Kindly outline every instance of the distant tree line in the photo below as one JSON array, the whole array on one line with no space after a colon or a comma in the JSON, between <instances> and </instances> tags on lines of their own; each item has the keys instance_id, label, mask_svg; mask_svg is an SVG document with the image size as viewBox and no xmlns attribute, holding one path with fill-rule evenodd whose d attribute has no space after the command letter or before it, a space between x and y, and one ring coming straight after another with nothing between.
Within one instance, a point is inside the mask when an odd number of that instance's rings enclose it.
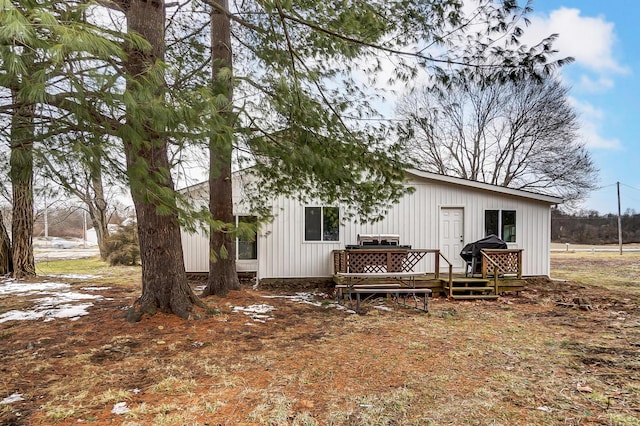
<instances>
[{"instance_id":1,"label":"distant tree line","mask_svg":"<svg viewBox=\"0 0 640 426\"><path fill-rule=\"evenodd\" d=\"M611 214L600 215L597 211L585 211L570 215L554 208L552 212L551 227L551 238L553 242L584 244L613 244L618 243L618 222L617 215ZM640 215L634 209L627 209L621 217L622 239L624 243L640 243Z\"/></svg>"}]
</instances>

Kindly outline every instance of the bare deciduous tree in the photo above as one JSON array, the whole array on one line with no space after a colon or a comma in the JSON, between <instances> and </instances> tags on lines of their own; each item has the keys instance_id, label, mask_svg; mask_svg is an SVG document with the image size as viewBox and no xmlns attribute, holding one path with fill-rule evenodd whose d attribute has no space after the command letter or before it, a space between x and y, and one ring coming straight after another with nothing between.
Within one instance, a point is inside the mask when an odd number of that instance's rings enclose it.
<instances>
[{"instance_id":1,"label":"bare deciduous tree","mask_svg":"<svg viewBox=\"0 0 640 426\"><path fill-rule=\"evenodd\" d=\"M447 86L438 85L424 88L404 98L399 104L398 113L404 118L399 131L414 165L418 168L436 173L518 189L535 191L563 197L567 202L580 200L595 186L597 171L578 133L579 127L577 116L568 100L568 89L555 79L548 79L543 81L529 80L482 83L461 80Z\"/></svg>"},{"instance_id":2,"label":"bare deciduous tree","mask_svg":"<svg viewBox=\"0 0 640 426\"><path fill-rule=\"evenodd\" d=\"M93 137L88 133L75 132L72 138L61 138L58 146L49 139L48 143L51 147L43 146L42 153L39 157L41 163L41 172L48 181L54 182L62 188L64 192L81 200L84 205L96 234L100 255L103 260L107 259L106 246L106 240L109 236L108 228L110 192L108 188L116 187L116 181L108 175L109 169L104 167L104 163L111 161L118 155L109 150L109 145L101 136ZM107 177L107 186L104 185Z\"/></svg>"}]
</instances>

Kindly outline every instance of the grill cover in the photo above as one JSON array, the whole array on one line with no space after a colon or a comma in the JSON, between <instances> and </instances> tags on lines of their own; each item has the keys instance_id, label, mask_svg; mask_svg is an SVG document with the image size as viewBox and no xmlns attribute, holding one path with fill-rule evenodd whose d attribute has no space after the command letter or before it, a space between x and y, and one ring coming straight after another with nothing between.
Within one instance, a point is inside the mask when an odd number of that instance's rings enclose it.
<instances>
[{"instance_id":1,"label":"grill cover","mask_svg":"<svg viewBox=\"0 0 640 426\"><path fill-rule=\"evenodd\" d=\"M464 246L459 255L467 262L471 262L475 257L477 261L480 257L480 251L483 249L506 249L508 248L507 244L496 235L493 234L474 242L468 244Z\"/></svg>"},{"instance_id":2,"label":"grill cover","mask_svg":"<svg viewBox=\"0 0 640 426\"><path fill-rule=\"evenodd\" d=\"M357 241L358 245L363 246L398 246L400 237L398 234L357 234Z\"/></svg>"}]
</instances>

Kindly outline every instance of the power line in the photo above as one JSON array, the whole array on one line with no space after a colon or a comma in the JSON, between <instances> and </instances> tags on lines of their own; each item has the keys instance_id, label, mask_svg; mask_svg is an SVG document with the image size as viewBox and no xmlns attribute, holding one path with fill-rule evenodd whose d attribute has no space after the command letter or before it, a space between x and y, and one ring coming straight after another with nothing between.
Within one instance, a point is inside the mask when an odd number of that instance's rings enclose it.
<instances>
[{"instance_id":1,"label":"power line","mask_svg":"<svg viewBox=\"0 0 640 426\"><path fill-rule=\"evenodd\" d=\"M612 187L616 187L618 184L625 187L635 190L640 192L640 189L634 187L623 183L621 182L617 182L615 183L609 184L597 187L595 190L596 191Z\"/></svg>"},{"instance_id":2,"label":"power line","mask_svg":"<svg viewBox=\"0 0 640 426\"><path fill-rule=\"evenodd\" d=\"M612 184L601 186L595 189L598 190L603 189L611 187L613 187L617 186L617 183L614 183Z\"/></svg>"},{"instance_id":3,"label":"power line","mask_svg":"<svg viewBox=\"0 0 640 426\"><path fill-rule=\"evenodd\" d=\"M629 185L627 185L623 183L621 183L621 185L627 188L632 189L636 191L640 192L640 189L634 187Z\"/></svg>"}]
</instances>

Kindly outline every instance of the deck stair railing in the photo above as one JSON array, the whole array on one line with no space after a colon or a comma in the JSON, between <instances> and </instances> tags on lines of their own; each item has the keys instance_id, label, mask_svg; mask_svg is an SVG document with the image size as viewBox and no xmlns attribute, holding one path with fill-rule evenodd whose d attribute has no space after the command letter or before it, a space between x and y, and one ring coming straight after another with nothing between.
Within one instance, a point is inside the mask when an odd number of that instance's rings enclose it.
<instances>
[{"instance_id":1,"label":"deck stair railing","mask_svg":"<svg viewBox=\"0 0 640 426\"><path fill-rule=\"evenodd\" d=\"M504 275L511 275L521 279L522 277L522 257L523 249L483 249L481 252L483 258L482 267L482 277L486 279L489 274L506 276Z\"/></svg>"},{"instance_id":2,"label":"deck stair railing","mask_svg":"<svg viewBox=\"0 0 640 426\"><path fill-rule=\"evenodd\" d=\"M509 275L522 279L522 255L523 249L481 249L482 259L482 278L487 279L491 274L493 279L495 294L498 294L498 281L499 277L504 277Z\"/></svg>"}]
</instances>

